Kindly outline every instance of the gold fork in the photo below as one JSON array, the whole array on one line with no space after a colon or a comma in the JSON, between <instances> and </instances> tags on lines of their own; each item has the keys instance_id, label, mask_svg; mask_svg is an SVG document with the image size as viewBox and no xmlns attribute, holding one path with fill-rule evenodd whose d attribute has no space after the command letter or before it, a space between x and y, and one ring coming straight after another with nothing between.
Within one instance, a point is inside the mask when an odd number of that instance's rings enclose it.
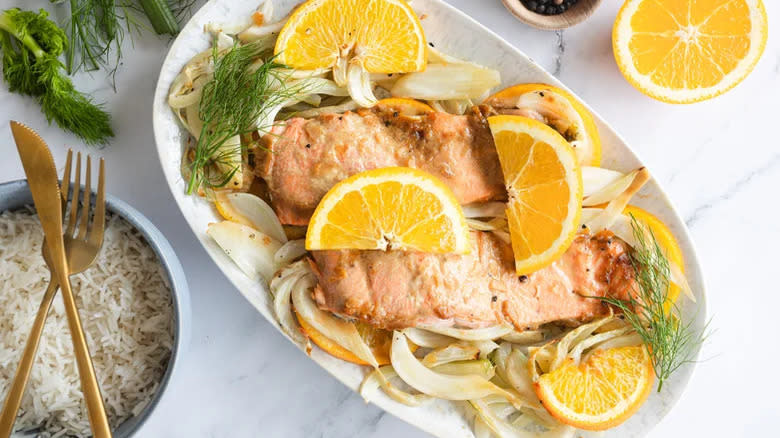
<instances>
[{"instance_id":1,"label":"gold fork","mask_svg":"<svg viewBox=\"0 0 780 438\"><path fill-rule=\"evenodd\" d=\"M74 185L69 218L65 216L68 204L67 198L70 187L70 177L72 165L72 150L69 149L62 181L62 208L66 229L64 233L64 242L70 276L82 272L89 268L95 261L102 245L105 226L105 174L103 158L99 164L98 187L94 208L94 214L90 215L91 209L91 158L87 154L86 167L85 190L81 195L81 152L77 156ZM59 286L56 278L53 273L44 295L0 416L0 437L5 438L10 436L32 367L48 313ZM82 375L82 384L90 416L90 422L96 421L98 425L94 437L110 436L110 431L98 385L88 352L83 332L79 329L81 346L75 346L77 360L82 360L78 353L82 348L87 354L88 376ZM42 254L52 273L51 257L45 239L42 248ZM81 199L80 218L79 217L79 199ZM92 226L88 227L91 215ZM78 341L74 335L74 344ZM69 298L64 296L67 303Z\"/></svg>"}]
</instances>

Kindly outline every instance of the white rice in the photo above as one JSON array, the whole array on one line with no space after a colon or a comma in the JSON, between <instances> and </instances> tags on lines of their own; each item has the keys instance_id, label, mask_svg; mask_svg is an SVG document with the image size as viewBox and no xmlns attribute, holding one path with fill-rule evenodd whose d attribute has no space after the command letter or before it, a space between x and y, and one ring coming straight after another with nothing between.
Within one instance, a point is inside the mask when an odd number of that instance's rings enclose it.
<instances>
[{"instance_id":1,"label":"white rice","mask_svg":"<svg viewBox=\"0 0 780 438\"><path fill-rule=\"evenodd\" d=\"M169 288L163 270L154 253L137 230L119 217L108 217L103 248L97 262L84 273L72 277L73 288L111 426L115 428L125 420L140 413L156 392L169 361L173 341L172 328L173 315ZM0 397L4 400L50 276L41 255L42 232L37 217L29 211L0 212ZM58 293L47 321L15 430L39 430L39 437L90 436L90 430L62 300Z\"/></svg>"}]
</instances>

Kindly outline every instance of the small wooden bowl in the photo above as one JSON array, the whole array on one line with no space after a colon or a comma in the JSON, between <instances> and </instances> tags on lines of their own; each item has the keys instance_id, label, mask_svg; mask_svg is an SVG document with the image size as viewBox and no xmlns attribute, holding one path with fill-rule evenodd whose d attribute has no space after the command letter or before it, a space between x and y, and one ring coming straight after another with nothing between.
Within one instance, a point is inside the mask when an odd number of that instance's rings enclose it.
<instances>
[{"instance_id":1,"label":"small wooden bowl","mask_svg":"<svg viewBox=\"0 0 780 438\"><path fill-rule=\"evenodd\" d=\"M589 17L601 3L601 0L579 0L569 9L561 14L553 15L545 15L539 14L530 10L519 0L502 0L505 7L519 20L534 27L545 30L557 30L564 29L577 24Z\"/></svg>"}]
</instances>

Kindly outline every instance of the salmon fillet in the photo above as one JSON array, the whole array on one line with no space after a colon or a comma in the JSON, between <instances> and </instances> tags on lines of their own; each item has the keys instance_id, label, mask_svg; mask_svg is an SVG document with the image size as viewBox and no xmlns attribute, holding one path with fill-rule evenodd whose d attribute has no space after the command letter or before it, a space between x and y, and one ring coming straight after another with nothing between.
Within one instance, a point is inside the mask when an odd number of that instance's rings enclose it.
<instances>
[{"instance_id":1,"label":"salmon fillet","mask_svg":"<svg viewBox=\"0 0 780 438\"><path fill-rule=\"evenodd\" d=\"M336 114L327 114L311 119L293 118L278 126L263 139L266 151L257 150L261 160L255 170L267 183L272 205L282 223L290 225L306 225L316 206L329 189L347 177L371 169L396 166L412 167L424 170L438 177L451 189L461 204L506 198L502 172L490 130L481 109L475 106L466 116L437 113L414 117L406 117L395 112L372 109Z\"/></svg>"},{"instance_id":2,"label":"salmon fillet","mask_svg":"<svg viewBox=\"0 0 780 438\"><path fill-rule=\"evenodd\" d=\"M607 314L610 308L602 301L585 296L608 296L626 299L635 286L634 273L628 253L628 245L607 231L593 235L579 234L562 257L549 266L527 276L516 276L511 246L490 233L472 231L473 251L466 255L445 255L396 251L333 250L312 252L311 263L319 280L313 296L319 307L347 318L361 320L379 328L400 329L424 324L476 328L508 323L520 330L528 330L546 323L565 320L585 320Z\"/></svg>"}]
</instances>

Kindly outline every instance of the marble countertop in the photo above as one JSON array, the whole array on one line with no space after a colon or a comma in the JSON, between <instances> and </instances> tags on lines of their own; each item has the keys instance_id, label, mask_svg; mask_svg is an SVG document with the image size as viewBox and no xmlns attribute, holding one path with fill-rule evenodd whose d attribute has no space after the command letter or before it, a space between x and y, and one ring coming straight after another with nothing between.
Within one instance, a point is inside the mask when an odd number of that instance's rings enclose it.
<instances>
[{"instance_id":1,"label":"marble countertop","mask_svg":"<svg viewBox=\"0 0 780 438\"><path fill-rule=\"evenodd\" d=\"M632 88L619 73L611 52L611 29L620 1L606 1L586 23L562 32L537 31L514 20L498 0L447 0L525 52L575 91L627 139L668 193L688 224L703 264L714 331L703 350L702 359L680 403L648 436L764 437L777 430L779 381L776 372L780 351L773 326L780 303L775 246L780 244L776 188L780 187L780 142L774 134L780 99L780 41L772 32L764 54L755 71L737 88L714 100L687 106L673 106L654 101ZM117 137L108 148L92 152L106 157L109 170L108 191L138 208L161 229L179 255L190 283L193 315L192 343L168 392L138 437L359 437L363 438L424 437L423 433L370 405L332 378L276 332L228 282L199 245L172 200L159 165L152 134L151 103L157 74L170 41L146 35L125 42L124 61L118 72L116 92L102 73L78 75L77 87L94 93L113 115ZM47 125L36 102L10 93L4 85L0 89L0 146L9 158L0 161L0 182L23 178L22 168L15 156L7 120L19 120L40 131L61 164L67 147L86 151L76 138ZM771 25L780 20L780 3L765 1ZM3 4L31 6L32 2L5 0ZM53 9L44 0L36 3Z\"/></svg>"}]
</instances>

